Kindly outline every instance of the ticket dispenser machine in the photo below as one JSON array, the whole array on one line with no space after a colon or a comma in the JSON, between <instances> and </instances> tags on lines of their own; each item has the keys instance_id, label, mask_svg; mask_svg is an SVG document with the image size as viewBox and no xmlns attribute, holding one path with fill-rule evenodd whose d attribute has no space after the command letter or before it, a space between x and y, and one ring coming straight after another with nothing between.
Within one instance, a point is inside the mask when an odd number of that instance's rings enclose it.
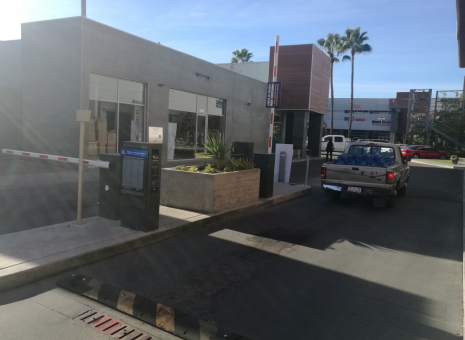
<instances>
[{"instance_id":1,"label":"ticket dispenser machine","mask_svg":"<svg viewBox=\"0 0 465 340\"><path fill-rule=\"evenodd\" d=\"M124 142L120 152L122 158L121 203L121 226L146 232L155 230L159 228L160 179L161 173L161 156L162 144L157 144L141 142Z\"/></svg>"}]
</instances>

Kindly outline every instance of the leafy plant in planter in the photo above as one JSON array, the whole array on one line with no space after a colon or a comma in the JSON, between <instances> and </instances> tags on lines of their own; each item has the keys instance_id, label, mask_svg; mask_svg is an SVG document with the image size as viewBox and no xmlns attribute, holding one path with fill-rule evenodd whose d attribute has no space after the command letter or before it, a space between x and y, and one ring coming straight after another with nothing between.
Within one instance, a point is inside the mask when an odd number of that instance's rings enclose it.
<instances>
[{"instance_id":1,"label":"leafy plant in planter","mask_svg":"<svg viewBox=\"0 0 465 340\"><path fill-rule=\"evenodd\" d=\"M453 164L457 164L459 159L460 158L456 155L452 155L450 158L450 159Z\"/></svg>"},{"instance_id":2,"label":"leafy plant in planter","mask_svg":"<svg viewBox=\"0 0 465 340\"><path fill-rule=\"evenodd\" d=\"M225 141L224 134L220 136L216 133L213 133L207 136L206 143L202 143L207 152L199 153L194 154L197 156L202 156L198 158L211 158L215 161L217 170L222 170L224 167L224 161L230 158L231 152L235 145L234 142Z\"/></svg>"},{"instance_id":3,"label":"leafy plant in planter","mask_svg":"<svg viewBox=\"0 0 465 340\"><path fill-rule=\"evenodd\" d=\"M239 171L244 170L253 169L255 165L251 160L247 159L241 159L231 158L226 161L224 165L225 166L224 170L225 172L234 171Z\"/></svg>"}]
</instances>

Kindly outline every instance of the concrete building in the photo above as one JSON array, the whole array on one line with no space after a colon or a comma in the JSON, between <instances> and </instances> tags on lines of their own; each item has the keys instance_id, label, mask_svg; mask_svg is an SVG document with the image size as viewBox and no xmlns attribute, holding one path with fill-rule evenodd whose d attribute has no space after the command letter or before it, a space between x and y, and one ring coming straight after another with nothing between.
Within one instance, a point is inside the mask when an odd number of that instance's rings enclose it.
<instances>
[{"instance_id":1,"label":"concrete building","mask_svg":"<svg viewBox=\"0 0 465 340\"><path fill-rule=\"evenodd\" d=\"M244 142L254 142L255 152L266 152L269 127L269 109L265 109L266 83L245 76L164 46L121 31L83 17L68 18L21 24L21 40L0 42L0 147L74 157L78 155L79 126L75 118L76 109L88 109L92 111L92 122L86 126L85 145L85 158L96 159L100 153L117 151L124 140L146 141L148 127L162 127L164 132L164 164L189 163L190 158L195 162L195 153L204 151L200 144L210 132L224 133L227 139Z\"/></svg>"},{"instance_id":2,"label":"concrete building","mask_svg":"<svg viewBox=\"0 0 465 340\"><path fill-rule=\"evenodd\" d=\"M390 139L390 132L392 120L391 111L389 107L389 98L354 98L353 102L352 139L356 140L357 138L370 139ZM350 111L350 98L334 98L333 121L333 134L348 135ZM327 132L329 135L330 123L331 101L329 98L328 103L328 114L324 116L327 128Z\"/></svg>"},{"instance_id":3,"label":"concrete building","mask_svg":"<svg viewBox=\"0 0 465 340\"><path fill-rule=\"evenodd\" d=\"M279 60L277 76L277 81L282 83L281 103L275 112L275 124L277 132L273 143L280 143L293 144L295 157L303 157L306 149L312 150L312 155L319 155L322 133L323 116L327 114L329 89L330 67L330 58L314 44L303 44L301 45L283 45L279 47ZM272 81L274 58L274 46L270 46L270 62L227 63L217 65L264 82Z\"/></svg>"},{"instance_id":4,"label":"concrete building","mask_svg":"<svg viewBox=\"0 0 465 340\"><path fill-rule=\"evenodd\" d=\"M86 125L84 158L98 160L99 154L118 152L124 141L147 141L149 127L163 127L163 166L197 163L195 153L205 151L202 144L211 132L222 134L229 140L254 143L254 152L267 152L270 115L270 109L265 108L267 81L271 77L269 72L274 46L270 50L270 62L219 66L80 16L68 18L27 23L21 24L21 40L0 42L0 148L5 148L73 157L78 156L79 125L74 117L77 109L91 110L91 122ZM283 82L282 105L276 112L275 122L279 131L275 142L292 143L300 156L304 154L307 137L310 149L318 156L321 137L322 115L326 114L329 83L329 58L313 44L281 46L279 81Z\"/></svg>"}]
</instances>

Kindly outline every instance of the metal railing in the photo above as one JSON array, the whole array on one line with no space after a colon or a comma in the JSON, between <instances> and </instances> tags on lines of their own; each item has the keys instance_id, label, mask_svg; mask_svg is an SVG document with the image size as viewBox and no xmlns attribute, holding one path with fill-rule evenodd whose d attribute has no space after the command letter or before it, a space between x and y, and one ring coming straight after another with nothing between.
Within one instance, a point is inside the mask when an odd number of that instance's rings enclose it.
<instances>
[{"instance_id":1,"label":"metal railing","mask_svg":"<svg viewBox=\"0 0 465 340\"><path fill-rule=\"evenodd\" d=\"M465 148L465 135L461 134L447 125L437 121L433 121L430 126L430 128L444 137L448 139L456 144L460 145L463 148Z\"/></svg>"}]
</instances>

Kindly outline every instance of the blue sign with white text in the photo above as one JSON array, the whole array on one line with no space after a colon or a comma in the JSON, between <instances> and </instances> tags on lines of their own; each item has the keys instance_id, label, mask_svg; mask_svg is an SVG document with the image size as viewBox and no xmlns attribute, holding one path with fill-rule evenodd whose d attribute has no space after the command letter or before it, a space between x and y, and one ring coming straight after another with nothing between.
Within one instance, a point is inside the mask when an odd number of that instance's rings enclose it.
<instances>
[{"instance_id":1,"label":"blue sign with white text","mask_svg":"<svg viewBox=\"0 0 465 340\"><path fill-rule=\"evenodd\" d=\"M148 154L148 152L147 151L139 150L127 149L121 148L120 151L121 154L124 155L128 156L137 157L147 158Z\"/></svg>"}]
</instances>

